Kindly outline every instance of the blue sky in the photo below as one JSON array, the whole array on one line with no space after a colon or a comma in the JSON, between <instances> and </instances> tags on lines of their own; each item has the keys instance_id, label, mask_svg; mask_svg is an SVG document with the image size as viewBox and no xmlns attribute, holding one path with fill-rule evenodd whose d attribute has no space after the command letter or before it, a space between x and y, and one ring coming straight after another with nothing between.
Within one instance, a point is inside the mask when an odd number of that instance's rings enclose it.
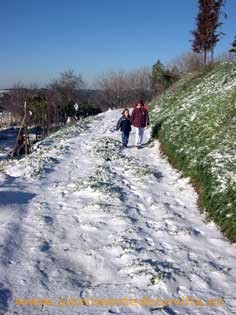
<instances>
[{"instance_id":1,"label":"blue sky","mask_svg":"<svg viewBox=\"0 0 236 315\"><path fill-rule=\"evenodd\" d=\"M18 81L27 84L34 82L43 85L66 69L72 69L81 73L86 81L90 83L102 72L109 70L132 69L144 66L150 66L159 58L164 64L178 55L191 49L191 31L194 27L195 19L197 12L197 0L39 0L0 0L1 9L0 36L1 40L0 59L0 88L8 88ZM227 34L218 46L216 51L218 52L228 49L236 32L236 0L228 0L225 10L228 14L228 18L222 30Z\"/></svg>"}]
</instances>

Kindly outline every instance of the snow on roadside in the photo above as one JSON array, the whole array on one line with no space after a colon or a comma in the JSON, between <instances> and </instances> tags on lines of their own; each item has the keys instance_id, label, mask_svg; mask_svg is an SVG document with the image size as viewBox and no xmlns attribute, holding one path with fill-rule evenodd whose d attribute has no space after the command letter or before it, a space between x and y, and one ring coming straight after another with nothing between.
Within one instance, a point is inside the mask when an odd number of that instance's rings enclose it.
<instances>
[{"instance_id":1,"label":"snow on roadside","mask_svg":"<svg viewBox=\"0 0 236 315\"><path fill-rule=\"evenodd\" d=\"M187 296L202 297L205 301L210 298L223 298L225 303L224 307L204 307L204 312L210 315L232 315L236 307L236 268L235 264L236 248L227 241L212 223L206 225L197 208L197 196L187 179L173 169L159 152L159 143L155 142L139 150L133 147L135 133L131 133L130 148L122 150L119 143L120 134L112 132L120 111L109 111L84 121L83 125L73 126L61 131L38 145L32 155L8 167L0 185L0 271L0 289L5 299L0 299L1 315L35 315L39 313L39 308L17 307L14 303L15 297L49 297L55 300L66 296L83 298L90 297L104 298L135 297L140 298L144 296L151 297L169 298ZM79 308L54 306L40 310L44 314L130 314L182 314L203 315L203 307L167 307L160 309L150 307L89 307L83 306ZM150 134L146 130L146 142Z\"/></svg>"},{"instance_id":2,"label":"snow on roadside","mask_svg":"<svg viewBox=\"0 0 236 315\"><path fill-rule=\"evenodd\" d=\"M8 162L8 166L4 169L7 175L17 177L22 177L34 179L38 179L44 172L51 169L58 162L57 159L58 155L64 154L70 149L67 143L72 136L76 137L78 135L85 130L87 124L92 118L88 118L83 120L75 125L68 126L61 129L47 138L41 141L36 143L32 148L33 153L19 160L13 160Z\"/></svg>"}]
</instances>

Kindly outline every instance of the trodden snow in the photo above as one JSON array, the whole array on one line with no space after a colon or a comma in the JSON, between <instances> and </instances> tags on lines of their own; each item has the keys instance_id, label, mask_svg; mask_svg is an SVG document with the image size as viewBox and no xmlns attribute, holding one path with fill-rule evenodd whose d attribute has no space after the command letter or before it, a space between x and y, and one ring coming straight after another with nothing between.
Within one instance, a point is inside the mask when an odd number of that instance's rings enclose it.
<instances>
[{"instance_id":1,"label":"trodden snow","mask_svg":"<svg viewBox=\"0 0 236 315\"><path fill-rule=\"evenodd\" d=\"M120 134L113 129L120 114L120 110L110 110L93 117L88 118L75 125L60 131L36 145L35 150L30 156L18 161L11 162L0 176L0 315L34 315L38 314L63 315L90 314L94 315L111 314L146 314L227 315L236 314L236 246L228 242L213 223L207 223L197 206L197 195L189 181L173 168L159 151L159 142L155 140L138 151L134 146L134 131L131 135L129 148L124 150L120 147ZM191 296L206 301L211 298L223 298L225 305L220 307L212 307L168 306L161 308L149 306L76 306L20 307L15 304L15 298L51 298L57 301L60 297L81 298L141 298L145 296L164 299ZM147 130L145 136L147 143L151 130Z\"/></svg>"}]
</instances>

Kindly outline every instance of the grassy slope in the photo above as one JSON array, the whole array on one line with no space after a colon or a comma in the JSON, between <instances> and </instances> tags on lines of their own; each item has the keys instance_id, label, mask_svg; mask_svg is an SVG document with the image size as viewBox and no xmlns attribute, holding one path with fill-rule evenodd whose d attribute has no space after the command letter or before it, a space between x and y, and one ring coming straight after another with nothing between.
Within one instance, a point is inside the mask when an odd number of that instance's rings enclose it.
<instances>
[{"instance_id":1,"label":"grassy slope","mask_svg":"<svg viewBox=\"0 0 236 315\"><path fill-rule=\"evenodd\" d=\"M199 73L193 73L186 76L170 89L157 101L151 104L151 118L153 125L153 135L156 136L160 124L159 137L164 150L177 167L182 170L185 176L190 176L199 188L200 194L200 205L202 209L206 209L208 214L209 219L213 219L220 227L230 240L236 241L236 63L221 63L212 68Z\"/></svg>"}]
</instances>

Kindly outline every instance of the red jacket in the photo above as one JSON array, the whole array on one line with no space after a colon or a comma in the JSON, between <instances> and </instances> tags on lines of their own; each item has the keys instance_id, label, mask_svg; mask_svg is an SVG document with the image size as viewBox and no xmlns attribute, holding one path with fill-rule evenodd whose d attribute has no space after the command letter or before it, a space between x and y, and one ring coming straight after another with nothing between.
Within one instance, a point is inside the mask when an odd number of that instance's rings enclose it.
<instances>
[{"instance_id":1,"label":"red jacket","mask_svg":"<svg viewBox=\"0 0 236 315\"><path fill-rule=\"evenodd\" d=\"M136 127L141 128L143 128L149 125L149 116L148 112L145 108L141 107L142 108L134 108L131 117L131 124Z\"/></svg>"}]
</instances>

